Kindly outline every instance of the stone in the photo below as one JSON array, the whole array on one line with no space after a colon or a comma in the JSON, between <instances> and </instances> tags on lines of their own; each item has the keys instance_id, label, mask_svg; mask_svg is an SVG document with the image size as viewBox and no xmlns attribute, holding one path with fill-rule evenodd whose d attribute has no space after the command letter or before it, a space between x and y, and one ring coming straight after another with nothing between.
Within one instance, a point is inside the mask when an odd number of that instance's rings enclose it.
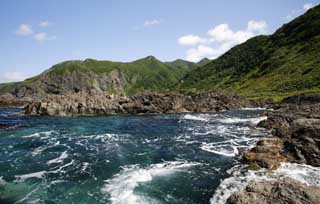
<instances>
[{"instance_id":1,"label":"stone","mask_svg":"<svg viewBox=\"0 0 320 204\"><path fill-rule=\"evenodd\" d=\"M250 183L243 191L234 193L227 199L227 204L275 204L273 203L282 204L320 204L320 188L312 186L307 186L297 181L290 179L284 179L286 180L272 181L255 181Z\"/></svg>"}]
</instances>

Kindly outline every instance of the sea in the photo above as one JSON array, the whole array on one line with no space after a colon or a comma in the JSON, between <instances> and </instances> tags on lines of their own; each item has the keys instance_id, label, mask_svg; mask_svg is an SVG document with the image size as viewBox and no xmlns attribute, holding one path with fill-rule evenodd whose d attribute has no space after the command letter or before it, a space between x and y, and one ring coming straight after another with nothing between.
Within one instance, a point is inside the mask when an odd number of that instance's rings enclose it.
<instances>
[{"instance_id":1,"label":"sea","mask_svg":"<svg viewBox=\"0 0 320 204\"><path fill-rule=\"evenodd\" d=\"M320 169L302 164L283 163L278 170L270 171L262 169L258 171L251 171L241 160L241 152L248 150L254 146L258 140L271 137L269 131L256 127L257 123L267 118L263 115L264 109L256 109L250 108L219 113L195 113L147 115L91 116L72 117L28 116L21 114L22 109L10 109L2 108L0 112L0 124L5 124L9 127L0 129L0 204L7 204L158 204L223 204L233 192L241 190L250 182L254 180L271 180L288 177L296 179L308 185L315 185L320 186Z\"/></svg>"}]
</instances>

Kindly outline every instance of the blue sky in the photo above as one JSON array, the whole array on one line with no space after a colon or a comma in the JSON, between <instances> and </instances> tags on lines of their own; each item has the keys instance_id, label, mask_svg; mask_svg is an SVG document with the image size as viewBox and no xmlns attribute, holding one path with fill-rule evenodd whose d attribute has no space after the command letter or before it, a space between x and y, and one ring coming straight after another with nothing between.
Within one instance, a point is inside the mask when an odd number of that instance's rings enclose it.
<instances>
[{"instance_id":1,"label":"blue sky","mask_svg":"<svg viewBox=\"0 0 320 204\"><path fill-rule=\"evenodd\" d=\"M231 47L246 40L251 37L260 34L270 34L283 24L303 13L309 8L318 4L320 0L270 0L266 1L250 0L157 0L70 0L66 1L60 0L0 0L0 7L0 82L17 81L36 75L49 68L54 64L66 60L91 58L118 61L130 61L150 55L154 56L163 61L169 61L181 58L196 61L204 57L216 58Z\"/></svg>"}]
</instances>

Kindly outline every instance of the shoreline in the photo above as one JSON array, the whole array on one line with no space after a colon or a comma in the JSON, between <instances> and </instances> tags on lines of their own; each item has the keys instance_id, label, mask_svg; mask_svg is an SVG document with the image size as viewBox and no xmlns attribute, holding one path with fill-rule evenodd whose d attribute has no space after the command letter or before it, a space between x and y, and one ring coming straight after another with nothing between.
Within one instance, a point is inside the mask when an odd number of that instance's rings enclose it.
<instances>
[{"instance_id":1,"label":"shoreline","mask_svg":"<svg viewBox=\"0 0 320 204\"><path fill-rule=\"evenodd\" d=\"M266 111L267 120L262 121L256 126L269 129L273 138L260 140L255 147L248 151L242 153L242 164L247 165L247 170L257 173L262 169L270 172L271 174L278 171L285 165L305 165L306 168L314 168L320 171L320 116L320 95L297 95L283 100L274 111ZM229 196L226 202L227 204L264 203L272 203L276 202L285 203L289 202L302 203L320 203L320 182L315 185L307 185L294 178L288 179L284 178L278 180L258 179L253 179L244 186L242 190L234 192Z\"/></svg>"}]
</instances>

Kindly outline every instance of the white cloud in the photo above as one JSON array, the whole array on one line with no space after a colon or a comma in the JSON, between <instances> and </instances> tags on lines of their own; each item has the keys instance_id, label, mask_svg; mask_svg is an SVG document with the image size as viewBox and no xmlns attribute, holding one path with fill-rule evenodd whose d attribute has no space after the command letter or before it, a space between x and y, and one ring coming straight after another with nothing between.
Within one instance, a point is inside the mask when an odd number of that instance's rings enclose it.
<instances>
[{"instance_id":1,"label":"white cloud","mask_svg":"<svg viewBox=\"0 0 320 204\"><path fill-rule=\"evenodd\" d=\"M20 72L13 71L15 72L8 72L4 73L4 76L0 78L2 78L2 81L7 82L13 82L25 80L25 79L29 77L24 73Z\"/></svg>"},{"instance_id":2,"label":"white cloud","mask_svg":"<svg viewBox=\"0 0 320 204\"><path fill-rule=\"evenodd\" d=\"M40 42L49 41L47 40L52 40L56 39L56 36L50 36L46 33L44 32L40 32L42 33L38 33L34 35L34 39Z\"/></svg>"},{"instance_id":3,"label":"white cloud","mask_svg":"<svg viewBox=\"0 0 320 204\"><path fill-rule=\"evenodd\" d=\"M194 35L186 35L184 36L183 36L178 39L178 43L181 45L189 45L193 46L201 43L203 43L207 40L201 38L201 37Z\"/></svg>"},{"instance_id":4,"label":"white cloud","mask_svg":"<svg viewBox=\"0 0 320 204\"><path fill-rule=\"evenodd\" d=\"M200 60L205 57L213 59L218 57L227 51L231 48L236 45L244 42L250 38L254 37L254 36L267 33L267 23L264 21L259 21L251 20L247 23L247 27L245 29L236 31L232 30L229 25L225 23L216 26L208 31L206 37L201 37L194 35L186 35L179 38L177 42L181 45L185 45L198 46L187 50L186 55L186 59L195 62Z\"/></svg>"},{"instance_id":5,"label":"white cloud","mask_svg":"<svg viewBox=\"0 0 320 204\"><path fill-rule=\"evenodd\" d=\"M200 45L196 48L194 48L187 50L187 54L186 58L187 60L196 62L200 60L205 57L211 56L215 54L215 50L210 47L202 45Z\"/></svg>"},{"instance_id":6,"label":"white cloud","mask_svg":"<svg viewBox=\"0 0 320 204\"><path fill-rule=\"evenodd\" d=\"M21 24L16 32L17 35L25 36L32 35L34 33L32 29L32 26L27 24Z\"/></svg>"},{"instance_id":7,"label":"white cloud","mask_svg":"<svg viewBox=\"0 0 320 204\"><path fill-rule=\"evenodd\" d=\"M311 3L307 3L303 5L304 12L305 11L306 11L314 7L315 6Z\"/></svg>"},{"instance_id":8,"label":"white cloud","mask_svg":"<svg viewBox=\"0 0 320 204\"><path fill-rule=\"evenodd\" d=\"M307 3L305 4L304 4L302 8L298 9L291 10L290 15L289 13L286 17L286 19L291 20L301 14L305 12L314 7L315 6L311 3Z\"/></svg>"},{"instance_id":9,"label":"white cloud","mask_svg":"<svg viewBox=\"0 0 320 204\"><path fill-rule=\"evenodd\" d=\"M248 23L248 25L247 30L252 33L259 33L257 34L265 33L267 29L267 23L264 21L258 21L250 20Z\"/></svg>"},{"instance_id":10,"label":"white cloud","mask_svg":"<svg viewBox=\"0 0 320 204\"><path fill-rule=\"evenodd\" d=\"M42 27L47 27L51 25L52 24L48 21L44 21L40 23L39 26Z\"/></svg>"},{"instance_id":11,"label":"white cloud","mask_svg":"<svg viewBox=\"0 0 320 204\"><path fill-rule=\"evenodd\" d=\"M153 20L147 20L144 22L144 26L147 27L159 24L161 23L161 20L157 20L155 19Z\"/></svg>"}]
</instances>

